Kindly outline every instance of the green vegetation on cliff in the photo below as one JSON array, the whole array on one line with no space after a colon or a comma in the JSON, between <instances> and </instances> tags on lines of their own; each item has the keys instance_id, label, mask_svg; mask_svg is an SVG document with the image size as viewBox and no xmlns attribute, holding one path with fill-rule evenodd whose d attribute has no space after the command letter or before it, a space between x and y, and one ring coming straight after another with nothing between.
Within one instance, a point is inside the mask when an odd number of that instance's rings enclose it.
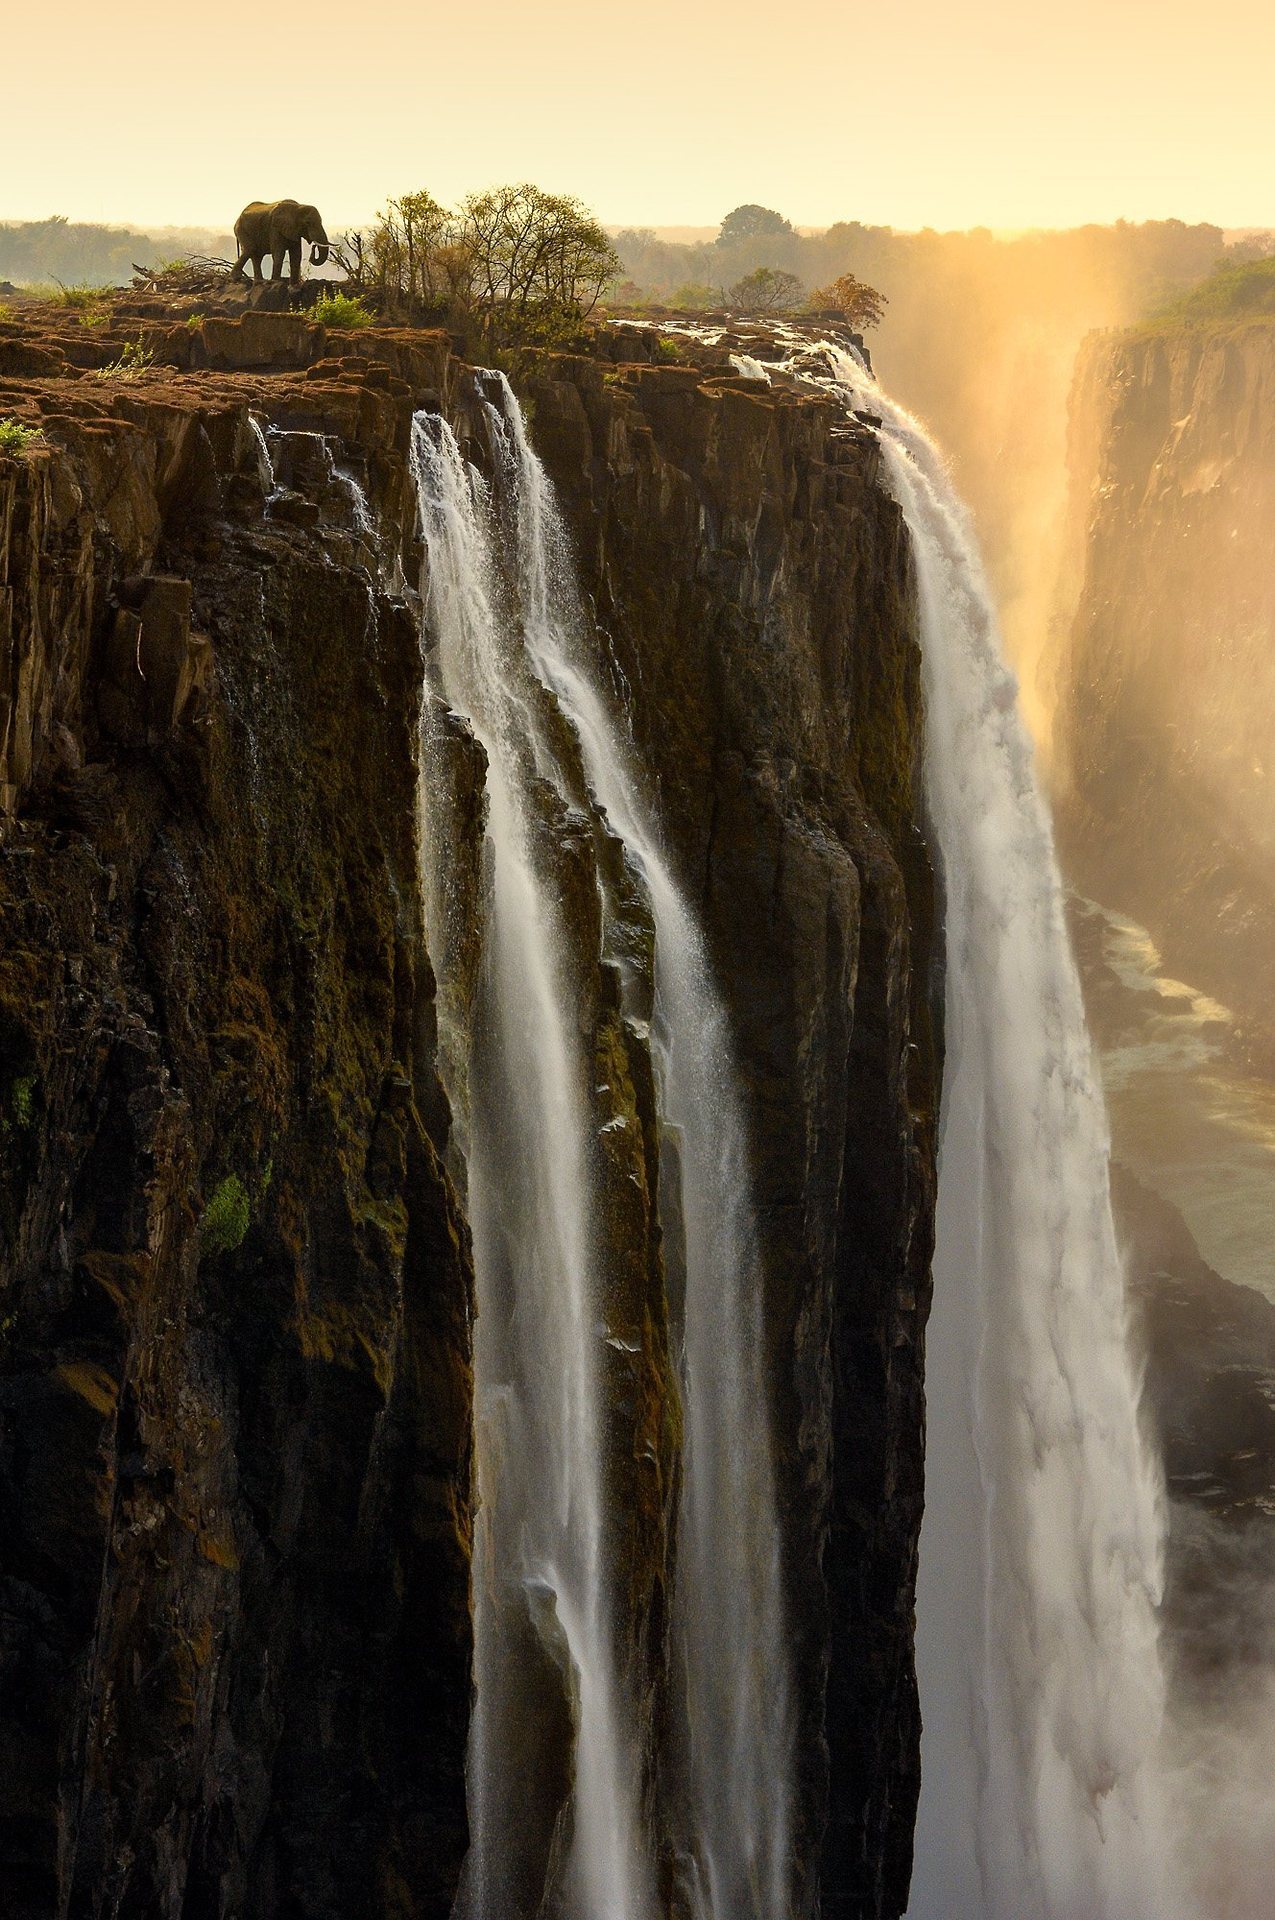
<instances>
[{"instance_id":1,"label":"green vegetation on cliff","mask_svg":"<svg viewBox=\"0 0 1275 1920\"><path fill-rule=\"evenodd\" d=\"M43 437L40 429L28 426L11 417L0 418L0 455L14 455L24 453L33 445L39 443Z\"/></svg>"},{"instance_id":2,"label":"green vegetation on cliff","mask_svg":"<svg viewBox=\"0 0 1275 1920\"><path fill-rule=\"evenodd\" d=\"M1206 327L1231 324L1275 314L1275 253L1259 259L1236 262L1223 259L1210 276L1153 315L1146 324L1147 330L1168 331L1178 327Z\"/></svg>"},{"instance_id":3,"label":"green vegetation on cliff","mask_svg":"<svg viewBox=\"0 0 1275 1920\"><path fill-rule=\"evenodd\" d=\"M357 296L352 297L342 293L335 293L319 299L310 311L310 316L316 323L340 330L355 330L372 325L375 319Z\"/></svg>"}]
</instances>

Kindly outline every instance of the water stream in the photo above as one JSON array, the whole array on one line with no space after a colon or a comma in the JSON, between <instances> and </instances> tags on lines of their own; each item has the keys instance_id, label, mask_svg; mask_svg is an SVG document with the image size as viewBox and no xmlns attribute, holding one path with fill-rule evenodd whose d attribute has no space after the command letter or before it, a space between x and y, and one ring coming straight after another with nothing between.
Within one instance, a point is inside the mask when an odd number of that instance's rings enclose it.
<instances>
[{"instance_id":1,"label":"water stream","mask_svg":"<svg viewBox=\"0 0 1275 1920\"><path fill-rule=\"evenodd\" d=\"M686 1274L677 1344L684 1417L684 1455L673 1611L673 1789L662 1797L684 1902L697 1920L772 1920L790 1910L791 1726L755 1234L745 1135L728 1030L698 929L674 878L624 729L594 670L562 522L513 395L501 378L486 376L483 413L494 477L489 483L462 456L449 427L437 416L418 415L412 443L426 553L426 628L438 645L430 667L433 695L469 726L486 755L487 946L469 1061L450 1076L461 1101L478 1291L475 1355L479 1511L475 1579L477 1698L469 1766L472 1848L462 1909L475 1920L513 1920L528 1900L518 1875L520 1721L535 1683L525 1651L529 1622L544 1654L567 1665L575 1700L573 1812L557 1884L569 1920L642 1920L653 1913L656 1840L639 1821L642 1765L633 1699L617 1651L615 1574L605 1506L606 1410L601 1391L606 1320L590 1115L579 1091L589 1067L574 1016L572 967L551 841L575 803L555 742L555 723L567 725L582 757L596 828L621 839L628 868L649 902L655 937L655 1003L650 1035L666 1154L675 1162L677 1204L660 1195L667 1257ZM455 827L439 804L442 735L437 715L425 725L423 835L427 920L444 950Z\"/></svg>"},{"instance_id":2,"label":"water stream","mask_svg":"<svg viewBox=\"0 0 1275 1920\"><path fill-rule=\"evenodd\" d=\"M791 367L818 380L820 363L851 406L876 416L887 478L908 522L917 571L927 728L926 797L945 893L946 1047L933 1308L927 1343L927 1478L918 1599L918 1663L925 1734L911 1920L1174 1920L1163 1737L1165 1694L1155 1611L1162 1580L1162 1496L1157 1466L1140 1426L1138 1373L1128 1338L1124 1282L1109 1205L1107 1123L1067 930L1051 828L970 525L940 458L917 423L892 403L850 351L793 341Z\"/></svg>"},{"instance_id":3,"label":"water stream","mask_svg":"<svg viewBox=\"0 0 1275 1920\"><path fill-rule=\"evenodd\" d=\"M474 1348L478 1503L474 1583L476 1702L469 1766L472 1842L463 1907L476 1920L503 1920L526 1907L517 1835L520 1797L529 1789L518 1764L526 1715L536 1710L526 1675L536 1658L559 1670L575 1723L575 1818L558 1875L571 1913L640 1920L651 1910L638 1826L635 1755L618 1691L604 1493L605 1461L600 1369L602 1293L590 1179L590 1124L573 1010L572 959L559 896L551 884L553 811L542 788L523 650L502 601L492 502L443 420L424 414L414 421L413 458L427 559L426 620L437 645L432 691L463 717L485 752L490 894L481 993L467 1083L468 1192L478 1290ZM429 874L425 901L437 919L446 887ZM449 858L444 825L431 841L436 862ZM428 815L431 780L427 740L422 786Z\"/></svg>"},{"instance_id":4,"label":"water stream","mask_svg":"<svg viewBox=\"0 0 1275 1920\"><path fill-rule=\"evenodd\" d=\"M770 1429L747 1143L728 1028L698 928L661 845L656 807L598 662L552 492L506 383L484 376L485 479L437 416L418 415L413 442L426 560L426 630L436 641L424 738L422 861L427 915L444 951L456 823L447 817L444 735L459 716L486 754L486 946L468 1059L451 1072L466 1160L478 1282L476 1364L479 1514L475 1572L478 1694L469 1761L473 1845L464 1904L467 1920L511 1920L526 1908L518 1877L520 1715L526 1712L527 1638L571 1677L576 1785L553 1897L566 1920L646 1920L655 1913L655 1854L671 1845L694 1920L785 1920L791 1911L792 1731ZM928 1394L927 1500L918 1603L918 1655L925 1729L912 1920L1176 1920L1161 1762L1164 1688L1155 1622L1162 1561L1162 1488L1143 1430L1108 1192L1108 1129L1066 928L1051 829L970 527L941 462L920 428L884 395L855 354L778 328L771 369L835 394L848 411L876 419L887 480L909 524L917 574L927 721L926 800L945 890L947 1050ZM630 1677L624 1672L606 1503L605 1317L569 937L554 876L553 839L583 809L597 831L617 836L655 925L655 1008L650 1034L664 1136L677 1164L680 1205L662 1224L681 1239L686 1299L676 1335L686 1434L674 1601L674 1805L661 1843L653 1833ZM575 743L589 788L584 802L560 763L561 725Z\"/></svg>"}]
</instances>

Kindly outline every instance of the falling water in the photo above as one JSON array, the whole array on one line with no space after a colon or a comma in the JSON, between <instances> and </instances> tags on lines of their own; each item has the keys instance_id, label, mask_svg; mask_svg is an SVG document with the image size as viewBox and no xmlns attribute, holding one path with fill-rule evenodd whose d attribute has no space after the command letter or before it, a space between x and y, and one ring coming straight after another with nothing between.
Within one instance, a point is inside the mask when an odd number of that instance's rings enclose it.
<instances>
[{"instance_id":1,"label":"falling water","mask_svg":"<svg viewBox=\"0 0 1275 1920\"><path fill-rule=\"evenodd\" d=\"M513 505L508 527L442 421L419 415L413 441L428 562L427 623L438 639L437 691L466 718L486 751L492 900L483 1020L486 1060L471 1084L468 1175L480 1301L475 1352L480 1506L475 1578L478 1694L470 1761L472 1851L466 1910L476 1920L506 1920L516 1910L501 1872L517 1824L519 1781L504 1778L519 1711L502 1642L511 1586L521 1586L524 1612L555 1623L577 1676L575 1855L566 1908L571 1920L638 1920L655 1911L646 1862L653 1846L638 1833L631 1702L623 1696L609 1624L614 1601L602 1504L598 1278L591 1259L590 1158L567 995L571 967L535 843L550 828L537 789L555 778L549 740L535 718L547 698L577 737L592 800L648 893L655 929L655 1015L651 1034L665 1151L678 1162L680 1209L661 1207L667 1247L680 1233L686 1284L680 1347L685 1443L674 1609L678 1746L671 1843L680 1859L684 1898L697 1920L779 1920L790 1911L791 1710L780 1593L780 1556L760 1314L760 1280L745 1138L726 1023L697 927L673 878L627 741L595 677L563 527L511 390L493 379L485 413L500 494ZM446 828L426 821L436 878L425 889L443 912ZM503 592L495 546L513 540L516 594Z\"/></svg>"},{"instance_id":2,"label":"falling water","mask_svg":"<svg viewBox=\"0 0 1275 1920\"><path fill-rule=\"evenodd\" d=\"M365 540L375 543L377 536L376 521L365 490L355 473L348 467L334 461L332 472L333 483L344 496L349 505L356 533Z\"/></svg>"},{"instance_id":3,"label":"falling water","mask_svg":"<svg viewBox=\"0 0 1275 1920\"><path fill-rule=\"evenodd\" d=\"M276 491L276 481L273 462L265 432L257 418L249 412L247 417L249 428L254 440L256 462L259 480L265 497L269 500Z\"/></svg>"},{"instance_id":4,"label":"falling water","mask_svg":"<svg viewBox=\"0 0 1275 1920\"><path fill-rule=\"evenodd\" d=\"M918 1660L925 1729L912 1920L1175 1920L1158 1755L1165 1697L1154 1620L1161 1573L1161 1504L1157 1473L1139 1427L1139 1381L1128 1350L1124 1290L1109 1204L1107 1127L1067 933L1051 831L971 531L941 462L919 426L881 392L856 358L826 346L819 351L852 403L879 415L886 476L910 527L918 577L927 725L926 801L941 859L946 905L946 1058L933 1311L927 1345L927 1485L918 1600Z\"/></svg>"},{"instance_id":5,"label":"falling water","mask_svg":"<svg viewBox=\"0 0 1275 1920\"><path fill-rule=\"evenodd\" d=\"M692 1909L706 1920L776 1920L790 1910L791 1710L780 1591L781 1571L761 1322L761 1290L745 1131L726 1015L712 981L701 935L670 870L626 740L614 721L590 668L568 546L546 474L528 442L517 401L506 385L502 413L518 506L526 644L539 679L551 688L578 735L591 787L649 890L656 933L655 1047L663 1125L680 1144L681 1211L686 1281L681 1355L686 1449L674 1602L682 1671L688 1826L681 1843L692 1864Z\"/></svg>"},{"instance_id":6,"label":"falling water","mask_svg":"<svg viewBox=\"0 0 1275 1920\"><path fill-rule=\"evenodd\" d=\"M637 1817L633 1756L618 1694L605 1534L601 1294L590 1180L591 1143L562 903L547 879L555 811L537 765L526 666L503 606L490 502L442 419L420 414L413 424L413 458L427 558L426 619L437 644L434 691L466 721L485 752L490 909L468 1090L468 1192L478 1290L475 1354L478 1504L474 1583L476 1702L469 1766L472 1842L463 1909L475 1920L506 1920L526 1909L517 1841L522 1798L539 1786L519 1769L538 1704L521 1696L519 1647L531 1642L568 1697L575 1736L574 1820L560 1879L568 1911L582 1920L642 1920L651 1911ZM444 890L426 875L426 898L438 907ZM428 814L431 769L426 758L422 779Z\"/></svg>"}]
</instances>

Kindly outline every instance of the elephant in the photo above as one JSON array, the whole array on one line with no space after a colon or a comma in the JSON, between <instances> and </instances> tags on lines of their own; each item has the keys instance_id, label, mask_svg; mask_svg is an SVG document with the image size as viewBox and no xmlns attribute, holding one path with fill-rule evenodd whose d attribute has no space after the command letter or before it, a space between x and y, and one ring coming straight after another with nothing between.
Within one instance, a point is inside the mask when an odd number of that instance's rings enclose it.
<instances>
[{"instance_id":1,"label":"elephant","mask_svg":"<svg viewBox=\"0 0 1275 1920\"><path fill-rule=\"evenodd\" d=\"M234 233L239 255L231 278L246 279L245 265L251 259L255 280L263 280L262 261L267 253L272 259L272 280L282 280L285 255L289 265L289 277L293 285L300 284L302 242L311 243L311 265L322 266L328 258L329 242L317 207L286 199L272 203L254 202L245 207L235 224Z\"/></svg>"}]
</instances>

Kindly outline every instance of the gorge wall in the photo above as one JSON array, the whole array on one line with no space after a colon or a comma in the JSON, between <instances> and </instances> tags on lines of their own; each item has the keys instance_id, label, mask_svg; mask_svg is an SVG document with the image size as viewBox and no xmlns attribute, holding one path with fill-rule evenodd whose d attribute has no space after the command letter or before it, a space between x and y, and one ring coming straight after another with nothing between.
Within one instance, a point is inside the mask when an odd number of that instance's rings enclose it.
<instances>
[{"instance_id":1,"label":"gorge wall","mask_svg":"<svg viewBox=\"0 0 1275 1920\"><path fill-rule=\"evenodd\" d=\"M1275 571L1269 542L1275 494L1275 327L1258 321L1226 327L1151 330L1093 339L1081 359L1072 404L1073 552L1078 608L1057 667L1057 768L1062 794L1060 825L1069 869L1081 886L1146 923L1172 966L1237 1009L1269 1052L1275 945L1275 771L1270 750L1275 708Z\"/></svg>"},{"instance_id":2,"label":"gorge wall","mask_svg":"<svg viewBox=\"0 0 1275 1920\"><path fill-rule=\"evenodd\" d=\"M462 1157L440 1080L436 969L416 868L421 739L420 550L408 456L413 410L440 410L470 445L479 390L445 335L367 332L339 340L291 315L185 318L155 310L91 335L43 314L0 323L0 409L43 427L44 441L0 464L0 1746L12 1792L0 1835L0 1905L17 1920L39 1917L441 1916L449 1913L467 1843L463 1760L471 1706L471 1264ZM700 911L735 1033L756 1177L800 1726L797 1834L803 1910L842 1918L899 1915L906 1901L919 1736L911 1632L922 1465L922 1363L935 1180L932 877L917 818L920 711L911 556L871 438L821 398L739 380L724 349L671 358L637 330L601 337L595 356L530 357L516 379L569 522L606 672L623 699L676 865ZM460 736L445 769L482 823L482 760ZM658 1317L671 1285L653 1232L641 1287ZM601 1034L612 991L603 955L584 943ZM133 335L156 357L136 378L109 371ZM663 1567L637 1567L657 1645ZM634 1529L642 1553L668 1552L668 1513ZM636 1156L659 1151L638 1086Z\"/></svg>"}]
</instances>

